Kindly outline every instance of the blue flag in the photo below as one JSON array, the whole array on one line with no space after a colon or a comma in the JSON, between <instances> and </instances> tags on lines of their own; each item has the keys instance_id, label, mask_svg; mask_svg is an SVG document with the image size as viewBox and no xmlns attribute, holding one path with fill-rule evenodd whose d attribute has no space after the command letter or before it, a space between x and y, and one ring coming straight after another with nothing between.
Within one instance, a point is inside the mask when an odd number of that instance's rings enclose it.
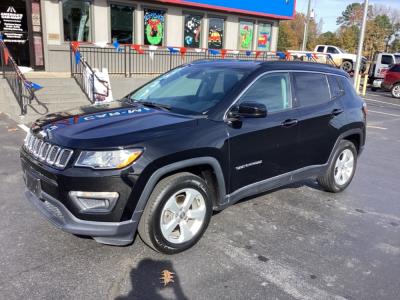
<instances>
[{"instance_id":1,"label":"blue flag","mask_svg":"<svg viewBox=\"0 0 400 300\"><path fill-rule=\"evenodd\" d=\"M312 57L312 54L310 53L306 53L306 57L309 59L313 58Z\"/></svg>"},{"instance_id":2,"label":"blue flag","mask_svg":"<svg viewBox=\"0 0 400 300\"><path fill-rule=\"evenodd\" d=\"M246 51L246 56L251 56L251 53L253 52L249 51Z\"/></svg>"},{"instance_id":3,"label":"blue flag","mask_svg":"<svg viewBox=\"0 0 400 300\"><path fill-rule=\"evenodd\" d=\"M209 53L213 55L219 55L220 53L220 51L213 49L209 49Z\"/></svg>"},{"instance_id":4,"label":"blue flag","mask_svg":"<svg viewBox=\"0 0 400 300\"><path fill-rule=\"evenodd\" d=\"M117 51L122 51L120 49L120 45L118 41L116 39L113 43L113 45Z\"/></svg>"},{"instance_id":5,"label":"blue flag","mask_svg":"<svg viewBox=\"0 0 400 300\"><path fill-rule=\"evenodd\" d=\"M3 41L3 36L4 35L0 34L0 41Z\"/></svg>"},{"instance_id":6,"label":"blue flag","mask_svg":"<svg viewBox=\"0 0 400 300\"><path fill-rule=\"evenodd\" d=\"M81 55L79 50L78 49L75 53L75 60L76 64L79 64L80 63Z\"/></svg>"},{"instance_id":7,"label":"blue flag","mask_svg":"<svg viewBox=\"0 0 400 300\"><path fill-rule=\"evenodd\" d=\"M42 85L29 81L28 81L24 82L24 83L26 87L31 89L35 91L39 90L43 88L43 86L40 86Z\"/></svg>"},{"instance_id":8,"label":"blue flag","mask_svg":"<svg viewBox=\"0 0 400 300\"><path fill-rule=\"evenodd\" d=\"M285 53L281 52L277 52L276 55L281 59L285 59Z\"/></svg>"},{"instance_id":9,"label":"blue flag","mask_svg":"<svg viewBox=\"0 0 400 300\"><path fill-rule=\"evenodd\" d=\"M177 53L180 52L176 49L172 47L168 47L169 52L172 53Z\"/></svg>"}]
</instances>

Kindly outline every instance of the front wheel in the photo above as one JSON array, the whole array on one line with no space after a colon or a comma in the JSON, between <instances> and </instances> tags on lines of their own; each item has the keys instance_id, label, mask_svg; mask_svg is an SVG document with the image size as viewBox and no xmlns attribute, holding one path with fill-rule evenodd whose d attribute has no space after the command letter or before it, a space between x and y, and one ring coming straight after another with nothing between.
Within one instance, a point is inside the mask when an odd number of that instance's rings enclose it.
<instances>
[{"instance_id":1,"label":"front wheel","mask_svg":"<svg viewBox=\"0 0 400 300\"><path fill-rule=\"evenodd\" d=\"M347 140L342 140L339 144L325 174L317 179L319 183L326 191L337 193L343 191L350 183L355 173L357 161L357 151L353 143Z\"/></svg>"},{"instance_id":2,"label":"front wheel","mask_svg":"<svg viewBox=\"0 0 400 300\"><path fill-rule=\"evenodd\" d=\"M189 248L196 244L205 231L209 223L212 213L212 206L209 189L203 179L190 173L182 172L167 177L161 180L155 187L149 199L140 221L138 229L141 239L149 246L157 251L168 254L174 254L180 252Z\"/></svg>"},{"instance_id":3,"label":"front wheel","mask_svg":"<svg viewBox=\"0 0 400 300\"><path fill-rule=\"evenodd\" d=\"M391 90L391 93L394 98L400 99L400 83L395 83L397 84L394 84Z\"/></svg>"}]
</instances>

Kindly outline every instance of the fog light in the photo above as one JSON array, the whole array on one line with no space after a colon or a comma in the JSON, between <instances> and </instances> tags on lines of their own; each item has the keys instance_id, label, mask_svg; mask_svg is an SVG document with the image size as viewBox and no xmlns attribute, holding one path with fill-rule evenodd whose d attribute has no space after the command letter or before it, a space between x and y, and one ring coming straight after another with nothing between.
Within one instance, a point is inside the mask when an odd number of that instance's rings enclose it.
<instances>
[{"instance_id":1,"label":"fog light","mask_svg":"<svg viewBox=\"0 0 400 300\"><path fill-rule=\"evenodd\" d=\"M70 198L79 210L80 213L107 213L111 211L114 207L120 195L116 192L88 192L76 191L72 191L68 193Z\"/></svg>"}]
</instances>

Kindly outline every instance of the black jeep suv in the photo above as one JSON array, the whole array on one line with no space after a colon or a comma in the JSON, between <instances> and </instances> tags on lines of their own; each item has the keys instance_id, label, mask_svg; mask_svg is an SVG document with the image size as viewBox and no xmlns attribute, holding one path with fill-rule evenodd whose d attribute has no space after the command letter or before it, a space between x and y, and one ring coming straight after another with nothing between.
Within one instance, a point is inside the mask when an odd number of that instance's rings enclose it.
<instances>
[{"instance_id":1,"label":"black jeep suv","mask_svg":"<svg viewBox=\"0 0 400 300\"><path fill-rule=\"evenodd\" d=\"M21 157L28 198L49 220L62 229L73 234L91 236L98 242L116 245L125 245L133 242L137 229L144 242L154 249L166 253L175 253L193 246L205 231L213 211L222 209L246 197L307 178L317 178L321 186L329 192L340 192L348 186L355 172L357 158L365 145L366 111L364 102L357 96L346 73L326 65L296 62L223 61L200 61L179 67L157 78L118 101L109 104L85 106L76 110L48 115L34 123L21 150Z\"/></svg>"}]
</instances>

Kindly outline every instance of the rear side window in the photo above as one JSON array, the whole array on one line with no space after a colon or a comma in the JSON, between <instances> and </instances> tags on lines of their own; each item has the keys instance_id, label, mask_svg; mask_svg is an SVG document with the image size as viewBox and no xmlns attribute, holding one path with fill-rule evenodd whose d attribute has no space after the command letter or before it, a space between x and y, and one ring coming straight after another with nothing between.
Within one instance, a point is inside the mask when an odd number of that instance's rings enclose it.
<instances>
[{"instance_id":1,"label":"rear side window","mask_svg":"<svg viewBox=\"0 0 400 300\"><path fill-rule=\"evenodd\" d=\"M344 95L344 90L340 83L338 76L330 75L329 74L328 79L330 90L331 98L332 100L342 96Z\"/></svg>"},{"instance_id":2,"label":"rear side window","mask_svg":"<svg viewBox=\"0 0 400 300\"><path fill-rule=\"evenodd\" d=\"M398 65L395 65L392 67L390 69L391 72L400 72L400 64L396 64Z\"/></svg>"},{"instance_id":3,"label":"rear side window","mask_svg":"<svg viewBox=\"0 0 400 300\"><path fill-rule=\"evenodd\" d=\"M336 54L340 53L339 52L336 48L332 47L328 47L327 49L327 53Z\"/></svg>"},{"instance_id":4,"label":"rear side window","mask_svg":"<svg viewBox=\"0 0 400 300\"><path fill-rule=\"evenodd\" d=\"M381 62L382 64L386 64L389 65L394 63L393 58L391 55L382 55Z\"/></svg>"},{"instance_id":5,"label":"rear side window","mask_svg":"<svg viewBox=\"0 0 400 300\"><path fill-rule=\"evenodd\" d=\"M294 84L296 96L301 106L310 106L328 102L331 98L327 78L327 76L323 74L313 73L303 73L293 73L294 79Z\"/></svg>"},{"instance_id":6,"label":"rear side window","mask_svg":"<svg viewBox=\"0 0 400 300\"><path fill-rule=\"evenodd\" d=\"M320 46L317 48L317 52L324 52L324 48L326 48L324 46Z\"/></svg>"},{"instance_id":7,"label":"rear side window","mask_svg":"<svg viewBox=\"0 0 400 300\"><path fill-rule=\"evenodd\" d=\"M256 102L264 104L266 106L269 113L274 112L281 111L287 109L292 108L292 100L290 88L290 77L288 73L270 73L272 74L267 74L258 79L242 96L239 101L240 103L245 102Z\"/></svg>"}]
</instances>

